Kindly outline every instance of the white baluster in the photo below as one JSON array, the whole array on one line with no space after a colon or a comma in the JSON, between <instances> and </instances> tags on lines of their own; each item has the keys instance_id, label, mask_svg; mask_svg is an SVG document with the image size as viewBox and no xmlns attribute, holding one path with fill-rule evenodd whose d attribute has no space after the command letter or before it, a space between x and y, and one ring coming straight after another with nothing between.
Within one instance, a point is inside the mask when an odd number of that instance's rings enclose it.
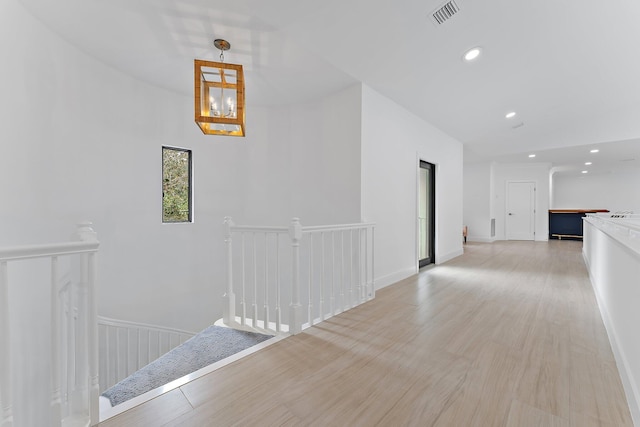
<instances>
[{"instance_id":1,"label":"white baluster","mask_svg":"<svg viewBox=\"0 0 640 427\"><path fill-rule=\"evenodd\" d=\"M364 277L365 275L366 244L365 241L363 245L364 236L366 236L366 228L361 228L359 232L359 243L360 247L359 254L359 276L360 296L360 301L363 302L367 301L366 294L366 281ZM364 253L362 252L364 248Z\"/></svg>"},{"instance_id":2,"label":"white baluster","mask_svg":"<svg viewBox=\"0 0 640 427\"><path fill-rule=\"evenodd\" d=\"M115 364L115 371L116 383L122 378L120 371L121 371L121 358L120 337L120 333L121 327L115 327L115 336L116 352L114 360Z\"/></svg>"},{"instance_id":3,"label":"white baluster","mask_svg":"<svg viewBox=\"0 0 640 427\"><path fill-rule=\"evenodd\" d=\"M137 346L136 361L136 371L140 369L143 366L141 362L141 330L139 327L136 332L137 332Z\"/></svg>"},{"instance_id":4,"label":"white baluster","mask_svg":"<svg viewBox=\"0 0 640 427\"><path fill-rule=\"evenodd\" d=\"M348 308L354 307L353 296L353 269L354 265L353 260L353 253L354 249L353 238L353 232L352 228L349 232L349 250L348 254L349 274L348 302Z\"/></svg>"},{"instance_id":5,"label":"white baluster","mask_svg":"<svg viewBox=\"0 0 640 427\"><path fill-rule=\"evenodd\" d=\"M87 316L88 312L87 307L87 286L88 280L87 255L82 253L80 267L80 284L75 288L74 311L74 347L72 348L74 377L74 382L71 389L71 414L76 415L88 414L88 387L89 383L88 379L88 359Z\"/></svg>"},{"instance_id":6,"label":"white baluster","mask_svg":"<svg viewBox=\"0 0 640 427\"><path fill-rule=\"evenodd\" d=\"M156 345L157 353L157 358L158 358L162 355L161 340L161 333L160 331L156 331L157 339L157 347Z\"/></svg>"},{"instance_id":7,"label":"white baluster","mask_svg":"<svg viewBox=\"0 0 640 427\"><path fill-rule=\"evenodd\" d=\"M356 279L355 284L356 290L355 295L356 299L355 301L355 305L359 305L362 301L362 289L360 285L360 270L362 267L362 260L360 254L361 249L362 251L362 241L361 243L362 236L361 229L357 227L356 240L358 247L358 251L355 255L355 265L353 266L356 272Z\"/></svg>"},{"instance_id":8,"label":"white baluster","mask_svg":"<svg viewBox=\"0 0 640 427\"><path fill-rule=\"evenodd\" d=\"M224 301L223 316L223 322L228 325L233 324L230 322L235 322L235 296L233 292L232 261L233 252L232 251L232 228L234 224L231 217L225 217L224 221L225 229L225 240L227 251L226 285L227 285L226 293L223 297Z\"/></svg>"},{"instance_id":9,"label":"white baluster","mask_svg":"<svg viewBox=\"0 0 640 427\"><path fill-rule=\"evenodd\" d=\"M375 298L375 284L374 267L375 253L374 240L375 226L371 226L371 276L370 293L370 297L371 299Z\"/></svg>"},{"instance_id":10,"label":"white baluster","mask_svg":"<svg viewBox=\"0 0 640 427\"><path fill-rule=\"evenodd\" d=\"M59 296L62 302L60 321L61 341L60 341L61 373L60 377L61 383L61 415L66 417L69 411L68 390L68 381L69 377L68 368L68 345L69 339L68 326L71 308L69 298L71 283L66 283L60 291Z\"/></svg>"},{"instance_id":11,"label":"white baluster","mask_svg":"<svg viewBox=\"0 0 640 427\"><path fill-rule=\"evenodd\" d=\"M365 288L365 299L368 300L370 295L369 294L369 278L368 280L369 272L369 253L368 238L369 228L367 227L364 231L364 241L365 251L364 264L364 268L365 282L364 280Z\"/></svg>"},{"instance_id":12,"label":"white baluster","mask_svg":"<svg viewBox=\"0 0 640 427\"><path fill-rule=\"evenodd\" d=\"M112 327L109 325L105 325L105 353L107 361L105 369L105 377L103 380L107 386L107 388L115 384L111 380L111 371L110 367L113 356L111 353L110 336L110 331Z\"/></svg>"},{"instance_id":13,"label":"white baluster","mask_svg":"<svg viewBox=\"0 0 640 427\"><path fill-rule=\"evenodd\" d=\"M76 396L74 392L76 384L76 355L77 321L78 317L77 304L77 292L74 286L70 284L67 297L69 306L69 311L67 314L67 370L66 390L67 414L72 414L77 404Z\"/></svg>"},{"instance_id":14,"label":"white baluster","mask_svg":"<svg viewBox=\"0 0 640 427\"><path fill-rule=\"evenodd\" d=\"M60 310L58 274L58 257L54 255L51 259L51 314L50 312L51 339L51 400L50 404L51 408L51 419L50 421L52 426L61 426L61 409L60 386L60 372L61 368L60 353L60 339L61 335L60 330Z\"/></svg>"},{"instance_id":15,"label":"white baluster","mask_svg":"<svg viewBox=\"0 0 640 427\"><path fill-rule=\"evenodd\" d=\"M268 235L265 231L264 236L264 265L265 263L264 272L264 328L265 330L269 328L269 320L268 285Z\"/></svg>"},{"instance_id":16,"label":"white baluster","mask_svg":"<svg viewBox=\"0 0 640 427\"><path fill-rule=\"evenodd\" d=\"M245 234L243 231L241 234L241 325L246 326L246 273L245 258L246 254L245 247Z\"/></svg>"},{"instance_id":17,"label":"white baluster","mask_svg":"<svg viewBox=\"0 0 640 427\"><path fill-rule=\"evenodd\" d=\"M335 232L333 229L331 232L331 271L331 277L330 300L330 312L332 316L336 314L335 307L336 307L335 294L335 275L336 271L335 246Z\"/></svg>"},{"instance_id":18,"label":"white baluster","mask_svg":"<svg viewBox=\"0 0 640 427\"><path fill-rule=\"evenodd\" d=\"M309 326L313 325L313 271L313 232L309 234L309 258L308 281L308 318Z\"/></svg>"},{"instance_id":19,"label":"white baluster","mask_svg":"<svg viewBox=\"0 0 640 427\"><path fill-rule=\"evenodd\" d=\"M126 356L125 363L125 377L127 377L133 372L130 372L129 360L130 350L130 330L128 327L126 330L125 358Z\"/></svg>"},{"instance_id":20,"label":"white baluster","mask_svg":"<svg viewBox=\"0 0 640 427\"><path fill-rule=\"evenodd\" d=\"M344 230L340 231L341 241L341 253L340 258L341 262L340 275L340 310L341 312L345 310L345 272L344 237Z\"/></svg>"},{"instance_id":21,"label":"white baluster","mask_svg":"<svg viewBox=\"0 0 640 427\"><path fill-rule=\"evenodd\" d=\"M291 239L292 251L292 282L290 313L289 320L290 326L289 330L291 334L296 334L302 331L302 326L300 296L300 242L302 235L302 227L298 218L293 218L289 228L289 235Z\"/></svg>"},{"instance_id":22,"label":"white baluster","mask_svg":"<svg viewBox=\"0 0 640 427\"><path fill-rule=\"evenodd\" d=\"M149 329L147 329L147 357L145 361L146 362L144 365L148 364L152 359L151 352L151 330Z\"/></svg>"},{"instance_id":23,"label":"white baluster","mask_svg":"<svg viewBox=\"0 0 640 427\"><path fill-rule=\"evenodd\" d=\"M257 267L256 244L256 233L254 232L252 233L253 245L253 289L252 312L252 325L254 328L257 327L258 305L257 299L258 297L257 278Z\"/></svg>"},{"instance_id":24,"label":"white baluster","mask_svg":"<svg viewBox=\"0 0 640 427\"><path fill-rule=\"evenodd\" d=\"M87 321L86 325L87 331L87 342L86 342L88 358L89 405L88 406L91 426L98 424L99 418L99 397L98 354L98 327L97 304L96 290L97 284L97 257L96 253L89 253L86 257L86 262L87 280L86 284L87 292ZM87 222L79 224L77 233L81 241L86 241L97 242L97 235L91 227L91 222Z\"/></svg>"},{"instance_id":25,"label":"white baluster","mask_svg":"<svg viewBox=\"0 0 640 427\"><path fill-rule=\"evenodd\" d=\"M6 261L0 262L0 333L2 337L2 345L0 345L0 427L11 427L13 424L12 405L11 370L11 362L10 357L11 347L10 343L11 339L9 317L8 284L8 268Z\"/></svg>"},{"instance_id":26,"label":"white baluster","mask_svg":"<svg viewBox=\"0 0 640 427\"><path fill-rule=\"evenodd\" d=\"M279 261L280 253L280 235L276 233L276 294L275 313L276 317L275 321L276 325L276 331L281 333L281 309L280 305L281 295L281 289L280 266L280 259Z\"/></svg>"},{"instance_id":27,"label":"white baluster","mask_svg":"<svg viewBox=\"0 0 640 427\"><path fill-rule=\"evenodd\" d=\"M321 276L320 295L319 304L320 320L324 322L325 316L324 309L325 283L325 242L324 231L320 233L321 237L321 264L322 268L321 272Z\"/></svg>"}]
</instances>

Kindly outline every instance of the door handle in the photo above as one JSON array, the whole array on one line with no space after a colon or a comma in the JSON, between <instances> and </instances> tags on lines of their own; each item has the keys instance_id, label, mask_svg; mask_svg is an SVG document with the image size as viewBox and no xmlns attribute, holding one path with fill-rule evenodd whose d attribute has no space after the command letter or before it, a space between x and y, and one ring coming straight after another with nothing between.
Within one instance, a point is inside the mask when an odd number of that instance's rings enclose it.
<instances>
[{"instance_id":1,"label":"door handle","mask_svg":"<svg viewBox=\"0 0 640 427\"><path fill-rule=\"evenodd\" d=\"M514 215L512 213L508 213L509 217L510 216Z\"/></svg>"}]
</instances>

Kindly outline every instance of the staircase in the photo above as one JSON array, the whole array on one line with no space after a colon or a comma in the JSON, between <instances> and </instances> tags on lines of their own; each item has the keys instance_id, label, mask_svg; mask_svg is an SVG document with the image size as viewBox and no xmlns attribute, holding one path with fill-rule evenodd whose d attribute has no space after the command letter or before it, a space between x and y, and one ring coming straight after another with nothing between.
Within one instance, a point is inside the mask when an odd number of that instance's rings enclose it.
<instances>
[{"instance_id":1,"label":"staircase","mask_svg":"<svg viewBox=\"0 0 640 427\"><path fill-rule=\"evenodd\" d=\"M29 388L37 382L49 391L44 398L17 401L19 418L34 414L39 421L19 423L58 426L92 426L116 413L112 410L100 413L99 394L147 365L159 369L170 387L177 387L197 375L202 375L248 353L374 298L374 223L303 227L296 217L285 227L238 226L227 216L225 239L227 251L227 271L224 300L223 328L214 325L194 337L191 332L136 324L98 317L96 295L97 278L96 269L99 243L90 223L80 224L73 242L0 249L0 423L0 427L14 427L14 398L25 381L13 374L12 367L20 356L14 346L16 334L10 326L10 290L28 288L44 276L50 292L49 343L49 363L43 362L50 374L29 380ZM221 329L231 334L244 336L245 344L227 351L217 351L197 343L202 337L209 345L211 336L220 333ZM148 392L148 387L118 407L118 412L151 397L150 393L167 392L167 386ZM186 370L196 373L185 376L185 369L174 369L179 352L191 366ZM190 361L194 351L214 356L194 365ZM20 261L39 260L36 267L21 268ZM115 403L123 402L106 390ZM48 415L42 419L43 409Z\"/></svg>"},{"instance_id":2,"label":"staircase","mask_svg":"<svg viewBox=\"0 0 640 427\"><path fill-rule=\"evenodd\" d=\"M185 342L197 334L192 332L168 327L119 320L98 316L99 351L100 357L99 364L100 394L132 374Z\"/></svg>"},{"instance_id":3,"label":"staircase","mask_svg":"<svg viewBox=\"0 0 640 427\"><path fill-rule=\"evenodd\" d=\"M273 337L269 335L237 330L214 325L207 328L184 343L178 346L105 391L102 395L110 400L110 405L115 406L190 374Z\"/></svg>"}]
</instances>

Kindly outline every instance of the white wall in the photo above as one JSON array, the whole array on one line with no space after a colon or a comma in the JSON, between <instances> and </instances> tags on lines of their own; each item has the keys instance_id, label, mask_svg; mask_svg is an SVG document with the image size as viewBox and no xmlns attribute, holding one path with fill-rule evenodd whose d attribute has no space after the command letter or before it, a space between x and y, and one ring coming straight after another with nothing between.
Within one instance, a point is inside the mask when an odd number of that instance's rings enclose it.
<instances>
[{"instance_id":1,"label":"white wall","mask_svg":"<svg viewBox=\"0 0 640 427\"><path fill-rule=\"evenodd\" d=\"M192 120L192 99L152 87L107 67L54 36L12 1L4 5L2 50L5 55L2 68L0 110L7 121L3 127L0 175L4 186L0 228L3 245L43 240L66 240L77 220L92 219L101 241L100 313L109 317L196 330L217 319L223 276L223 217L230 214L240 223L287 224L291 217L299 216L305 224L352 222L360 220L359 119L360 90L358 85L314 103L271 109L248 106L246 139L204 136ZM161 148L162 144L193 149L195 201L194 224L161 224ZM36 110L26 102L33 98L39 100Z\"/></svg>"},{"instance_id":2,"label":"white wall","mask_svg":"<svg viewBox=\"0 0 640 427\"><path fill-rule=\"evenodd\" d=\"M463 198L464 202L463 219L464 223L468 228L468 240L472 241L489 242L493 240L491 233L491 185L492 163L484 162L486 163L470 163L464 165L464 185Z\"/></svg>"},{"instance_id":3,"label":"white wall","mask_svg":"<svg viewBox=\"0 0 640 427\"><path fill-rule=\"evenodd\" d=\"M377 222L375 243L376 269L376 279L378 287L387 285L417 272L417 210L418 158L436 165L436 262L443 262L462 253L462 144L363 84L362 91L362 214L365 219Z\"/></svg>"},{"instance_id":4,"label":"white wall","mask_svg":"<svg viewBox=\"0 0 640 427\"><path fill-rule=\"evenodd\" d=\"M613 212L631 210L636 213L640 213L640 169L628 169L605 174L582 174L578 176L570 176L554 174L552 178L553 182L552 209L607 209Z\"/></svg>"},{"instance_id":5,"label":"white wall","mask_svg":"<svg viewBox=\"0 0 640 427\"><path fill-rule=\"evenodd\" d=\"M3 55L0 70L0 115L4 120L0 135L0 246L68 240L76 222L86 219L93 221L101 243L99 258L99 314L117 319L142 322L198 331L221 316L221 298L224 284L223 217L231 214L238 223L285 224L296 215L306 224L353 222L360 220L360 89L358 85L309 104L267 109L248 104L246 139L204 136L193 121L193 99L143 83L108 67L60 39L37 21L15 0L0 2L0 51ZM33 391L38 378L48 378L47 343L48 287L27 283L10 288L10 298L20 303L11 312L15 359L20 359L13 376L22 388L20 400L34 406L47 400L46 391ZM193 149L195 217L194 224L161 224L161 148L164 144ZM43 414L18 406L16 425L47 425ZM23 339L28 329L37 338L33 343ZM44 357L39 361L16 357L24 354ZM21 273L15 268L9 271L15 279ZM184 92L192 92L190 79ZM193 63L186 61L185 68L191 70Z\"/></svg>"},{"instance_id":6,"label":"white wall","mask_svg":"<svg viewBox=\"0 0 640 427\"><path fill-rule=\"evenodd\" d=\"M289 184L292 195L290 215L299 217L304 225L352 223L359 222L361 218L360 196L361 176L360 162L361 118L361 86L357 84L341 92L332 95L316 103L308 105L299 105L289 108L292 130L291 143L291 175ZM273 139L277 141L277 134Z\"/></svg>"},{"instance_id":7,"label":"white wall","mask_svg":"<svg viewBox=\"0 0 640 427\"><path fill-rule=\"evenodd\" d=\"M535 207L536 211L535 232L535 240L542 241L548 240L548 218L549 202L550 198L549 193L549 184L551 164L546 163L520 164L515 163L511 164L493 164L493 213L496 219L496 240L505 240L505 224L506 194L507 182L512 181L531 181L536 183L536 196Z\"/></svg>"}]
</instances>

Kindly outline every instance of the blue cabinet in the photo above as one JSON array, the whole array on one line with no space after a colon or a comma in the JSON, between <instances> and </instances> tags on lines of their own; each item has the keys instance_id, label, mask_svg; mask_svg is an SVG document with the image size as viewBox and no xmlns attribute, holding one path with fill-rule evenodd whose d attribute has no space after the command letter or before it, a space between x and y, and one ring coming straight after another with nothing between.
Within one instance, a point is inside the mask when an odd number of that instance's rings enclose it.
<instances>
[{"instance_id":1,"label":"blue cabinet","mask_svg":"<svg viewBox=\"0 0 640 427\"><path fill-rule=\"evenodd\" d=\"M549 210L549 239L582 239L583 235L583 223L582 219L587 213L610 212L607 210L588 210L576 209L574 210Z\"/></svg>"}]
</instances>

